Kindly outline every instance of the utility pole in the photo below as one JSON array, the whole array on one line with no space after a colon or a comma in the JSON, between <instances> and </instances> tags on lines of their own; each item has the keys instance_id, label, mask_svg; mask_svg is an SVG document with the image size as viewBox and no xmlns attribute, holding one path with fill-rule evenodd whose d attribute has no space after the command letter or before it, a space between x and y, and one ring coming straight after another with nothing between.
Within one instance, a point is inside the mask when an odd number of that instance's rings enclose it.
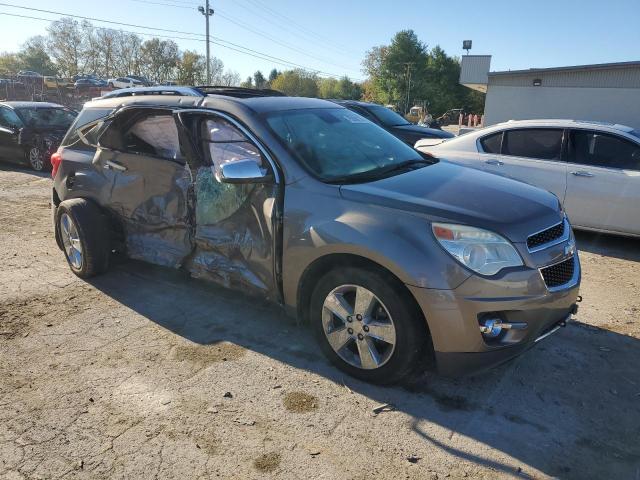
<instances>
[{"instance_id":1,"label":"utility pole","mask_svg":"<svg viewBox=\"0 0 640 480\"><path fill-rule=\"evenodd\" d=\"M407 70L406 73L406 86L407 94L406 101L405 114L409 111L410 107L410 100L411 78L411 69L415 62L407 62L403 65L405 65Z\"/></svg>"},{"instance_id":2,"label":"utility pole","mask_svg":"<svg viewBox=\"0 0 640 480\"><path fill-rule=\"evenodd\" d=\"M206 0L205 7L201 6L198 7L198 11L205 16L206 20L206 81L207 85L211 85L210 62L210 45L209 36L210 38L209 29L209 17L213 15L214 11L209 5L209 0Z\"/></svg>"}]
</instances>

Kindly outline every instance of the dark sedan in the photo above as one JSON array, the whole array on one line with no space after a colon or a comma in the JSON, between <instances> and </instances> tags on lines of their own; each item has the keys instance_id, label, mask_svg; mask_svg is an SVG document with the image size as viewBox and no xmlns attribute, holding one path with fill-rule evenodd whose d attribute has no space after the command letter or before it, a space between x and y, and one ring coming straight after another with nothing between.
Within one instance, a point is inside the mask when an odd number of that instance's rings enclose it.
<instances>
[{"instance_id":1,"label":"dark sedan","mask_svg":"<svg viewBox=\"0 0 640 480\"><path fill-rule=\"evenodd\" d=\"M33 170L40 171L50 168L50 155L56 151L66 131L72 123L76 116L76 112L61 105L44 102L0 102L0 160L29 165Z\"/></svg>"},{"instance_id":2,"label":"dark sedan","mask_svg":"<svg viewBox=\"0 0 640 480\"><path fill-rule=\"evenodd\" d=\"M427 138L442 139L447 139L455 136L449 132L417 125L411 123L397 113L383 106L376 104L358 101L348 100L338 100L337 103L363 116L369 120L377 124L410 146L413 147L417 141Z\"/></svg>"}]
</instances>

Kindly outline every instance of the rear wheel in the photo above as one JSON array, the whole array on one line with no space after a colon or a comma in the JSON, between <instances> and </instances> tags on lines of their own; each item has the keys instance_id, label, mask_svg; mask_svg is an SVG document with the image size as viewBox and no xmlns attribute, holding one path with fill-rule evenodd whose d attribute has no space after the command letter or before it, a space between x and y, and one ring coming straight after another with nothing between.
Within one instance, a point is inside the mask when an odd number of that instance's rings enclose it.
<instances>
[{"instance_id":1,"label":"rear wheel","mask_svg":"<svg viewBox=\"0 0 640 480\"><path fill-rule=\"evenodd\" d=\"M407 376L421 361L427 351L427 331L424 319L411 300L394 284L389 282L379 273L363 269L348 267L325 275L319 282L312 296L310 316L324 352L336 366L353 376L374 383L395 383Z\"/></svg>"},{"instance_id":2,"label":"rear wheel","mask_svg":"<svg viewBox=\"0 0 640 480\"><path fill-rule=\"evenodd\" d=\"M109 252L109 232L106 219L98 206L85 199L73 199L62 202L58 207L56 213L56 233L59 237L69 266L74 273L82 278L88 278L103 272L108 268Z\"/></svg>"}]
</instances>

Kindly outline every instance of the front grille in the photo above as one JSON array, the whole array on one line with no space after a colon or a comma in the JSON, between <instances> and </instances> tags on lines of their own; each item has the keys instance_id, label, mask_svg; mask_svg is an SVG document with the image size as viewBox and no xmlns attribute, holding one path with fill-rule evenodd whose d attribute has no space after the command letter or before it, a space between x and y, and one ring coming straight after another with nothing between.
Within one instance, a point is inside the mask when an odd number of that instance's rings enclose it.
<instances>
[{"instance_id":1,"label":"front grille","mask_svg":"<svg viewBox=\"0 0 640 480\"><path fill-rule=\"evenodd\" d=\"M530 250L545 244L553 241L563 236L565 231L565 223L564 221L541 232L535 234L528 237L527 241L527 245Z\"/></svg>"},{"instance_id":2,"label":"front grille","mask_svg":"<svg viewBox=\"0 0 640 480\"><path fill-rule=\"evenodd\" d=\"M544 280L548 288L558 287L567 283L572 279L574 273L575 263L574 257L573 257L554 265L544 268L540 270Z\"/></svg>"}]
</instances>

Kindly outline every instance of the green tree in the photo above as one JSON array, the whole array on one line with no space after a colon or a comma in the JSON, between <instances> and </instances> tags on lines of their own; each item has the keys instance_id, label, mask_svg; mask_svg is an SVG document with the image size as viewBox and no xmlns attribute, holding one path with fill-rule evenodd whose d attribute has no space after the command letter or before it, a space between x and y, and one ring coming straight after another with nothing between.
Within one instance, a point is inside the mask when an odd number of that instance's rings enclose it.
<instances>
[{"instance_id":1,"label":"green tree","mask_svg":"<svg viewBox=\"0 0 640 480\"><path fill-rule=\"evenodd\" d=\"M206 77L206 60L204 56L194 51L189 50L185 50L180 57L177 67L177 80L180 85L193 85L204 84Z\"/></svg>"},{"instance_id":2,"label":"green tree","mask_svg":"<svg viewBox=\"0 0 640 480\"><path fill-rule=\"evenodd\" d=\"M40 73L43 75L54 75L58 72L56 66L52 61L47 51L46 39L42 36L35 36L27 40L23 45L17 56L18 59L21 65L21 69L35 71Z\"/></svg>"},{"instance_id":3,"label":"green tree","mask_svg":"<svg viewBox=\"0 0 640 480\"><path fill-rule=\"evenodd\" d=\"M2 53L0 56L0 76L9 76L14 74L22 69L22 63L20 59L17 54L13 53Z\"/></svg>"},{"instance_id":4,"label":"green tree","mask_svg":"<svg viewBox=\"0 0 640 480\"><path fill-rule=\"evenodd\" d=\"M277 69L275 68L273 69L272 69L269 75L268 80L269 86L271 87L274 80L278 77L279 73Z\"/></svg>"},{"instance_id":5,"label":"green tree","mask_svg":"<svg viewBox=\"0 0 640 480\"><path fill-rule=\"evenodd\" d=\"M369 50L363 62L363 70L369 77L362 87L362 95L365 100L398 106L400 111L406 112L414 103L425 104L433 116L438 116L451 108L467 107L471 111L479 113L483 112L484 96L459 84L460 63L458 58L450 57L438 45L429 51L410 29L396 34L388 46L382 45Z\"/></svg>"},{"instance_id":6,"label":"green tree","mask_svg":"<svg viewBox=\"0 0 640 480\"><path fill-rule=\"evenodd\" d=\"M400 105L402 111L407 111L412 104L416 91L420 92L424 87L425 81L425 74L428 56L427 46L420 41L413 30L404 30L397 33L393 38L390 45L375 47L368 52L363 62L364 69L375 84L375 91L379 92L383 98L377 99L383 103L396 103Z\"/></svg>"},{"instance_id":7,"label":"green tree","mask_svg":"<svg viewBox=\"0 0 640 480\"><path fill-rule=\"evenodd\" d=\"M161 40L157 38L153 38L144 42L141 47L141 58L145 60L141 64L141 72L150 79L156 81L162 81L171 78L174 70L179 61L179 49L177 44L171 40Z\"/></svg>"},{"instance_id":8,"label":"green tree","mask_svg":"<svg viewBox=\"0 0 640 480\"><path fill-rule=\"evenodd\" d=\"M247 79L240 84L240 87L245 88L253 88L253 80L251 76L248 76Z\"/></svg>"},{"instance_id":9,"label":"green tree","mask_svg":"<svg viewBox=\"0 0 640 480\"><path fill-rule=\"evenodd\" d=\"M59 73L67 77L75 75L82 72L83 67L82 60L84 56L85 40L81 26L79 22L71 18L66 17L52 23L48 28L48 38L47 45L49 54L57 66Z\"/></svg>"},{"instance_id":10,"label":"green tree","mask_svg":"<svg viewBox=\"0 0 640 480\"><path fill-rule=\"evenodd\" d=\"M298 69L281 72L271 83L271 88L282 92L291 96L316 97L318 94L318 80L317 75Z\"/></svg>"},{"instance_id":11,"label":"green tree","mask_svg":"<svg viewBox=\"0 0 640 480\"><path fill-rule=\"evenodd\" d=\"M254 84L256 89L262 89L267 88L267 80L264 76L260 70L259 70L254 73L253 78Z\"/></svg>"}]
</instances>

